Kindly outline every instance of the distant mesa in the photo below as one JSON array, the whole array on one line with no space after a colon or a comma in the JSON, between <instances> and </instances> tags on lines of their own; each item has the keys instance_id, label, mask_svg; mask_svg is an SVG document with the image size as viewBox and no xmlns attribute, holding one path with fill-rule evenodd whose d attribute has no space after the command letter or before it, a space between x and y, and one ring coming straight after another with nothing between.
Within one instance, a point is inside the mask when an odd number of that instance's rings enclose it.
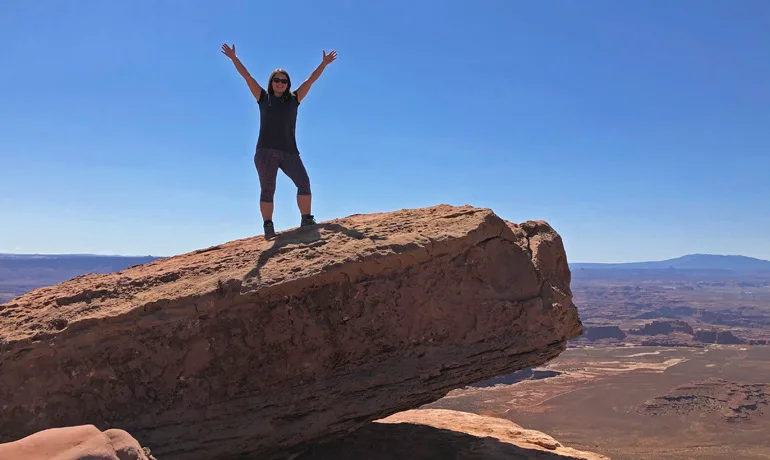
<instances>
[{"instance_id":1,"label":"distant mesa","mask_svg":"<svg viewBox=\"0 0 770 460\"><path fill-rule=\"evenodd\" d=\"M736 336L731 330L703 329L695 329L685 320L656 320L639 327L623 331L619 326L607 325L583 325L584 333L570 342L578 346L584 342L614 343L611 341L627 341L631 337L650 337L640 340L632 340L632 342L642 346L691 347L701 347L706 344L738 345L742 344L763 345L769 342L763 339L756 339L746 340Z\"/></svg>"},{"instance_id":2,"label":"distant mesa","mask_svg":"<svg viewBox=\"0 0 770 460\"><path fill-rule=\"evenodd\" d=\"M717 343L717 335L718 331L714 330L704 330L700 329L695 332L694 336L694 340L704 343Z\"/></svg>"},{"instance_id":3,"label":"distant mesa","mask_svg":"<svg viewBox=\"0 0 770 460\"><path fill-rule=\"evenodd\" d=\"M711 415L719 417L728 422L739 422L749 420L753 417L766 411L770 400L770 385L763 383L743 383L728 381L720 379L711 379L704 381L677 387L667 394L653 399L644 403L638 408L639 412L650 416L671 415L687 416L698 415Z\"/></svg>"},{"instance_id":4,"label":"distant mesa","mask_svg":"<svg viewBox=\"0 0 770 460\"><path fill-rule=\"evenodd\" d=\"M742 272L770 272L770 261L741 255L692 254L676 258L659 261L633 262L623 263L570 263L570 268L574 270L603 269L652 270L712 270Z\"/></svg>"},{"instance_id":5,"label":"distant mesa","mask_svg":"<svg viewBox=\"0 0 770 460\"><path fill-rule=\"evenodd\" d=\"M583 336L586 340L593 341L604 339L615 339L622 340L626 338L626 335L619 326L584 326L584 332Z\"/></svg>"},{"instance_id":6,"label":"distant mesa","mask_svg":"<svg viewBox=\"0 0 770 460\"><path fill-rule=\"evenodd\" d=\"M693 328L686 321L676 320L667 321L654 321L638 329L632 329L628 331L629 334L634 335L646 335L650 336L657 335L667 335L676 332L682 332L690 335L694 334Z\"/></svg>"},{"instance_id":7,"label":"distant mesa","mask_svg":"<svg viewBox=\"0 0 770 460\"><path fill-rule=\"evenodd\" d=\"M645 319L668 318L690 317L698 313L700 311L695 308L687 306L678 306L674 307L666 306L662 306L633 317L632 319Z\"/></svg>"},{"instance_id":8,"label":"distant mesa","mask_svg":"<svg viewBox=\"0 0 770 460\"><path fill-rule=\"evenodd\" d=\"M746 341L737 337L730 331L704 330L701 329L696 331L694 335L694 340L704 343L721 344L745 344Z\"/></svg>"}]
</instances>

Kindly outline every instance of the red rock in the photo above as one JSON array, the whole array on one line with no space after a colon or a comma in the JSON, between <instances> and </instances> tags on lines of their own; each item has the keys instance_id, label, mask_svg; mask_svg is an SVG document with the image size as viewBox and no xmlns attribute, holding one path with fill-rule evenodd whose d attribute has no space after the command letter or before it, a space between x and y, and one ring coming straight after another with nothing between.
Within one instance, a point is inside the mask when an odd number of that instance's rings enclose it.
<instances>
[{"instance_id":1,"label":"red rock","mask_svg":"<svg viewBox=\"0 0 770 460\"><path fill-rule=\"evenodd\" d=\"M485 208L439 206L430 208L354 216L280 234L274 242L252 237L152 262L110 274L81 276L59 285L38 289L0 307L0 402L0 442L11 441L46 428L90 424L102 429L122 427L164 460L224 458L245 454L265 459L291 448L348 432L371 421L439 399L452 389L547 362L565 349L568 341L582 332L570 289L570 274L561 238L546 222L507 223Z\"/></svg>"},{"instance_id":2,"label":"red rock","mask_svg":"<svg viewBox=\"0 0 770 460\"><path fill-rule=\"evenodd\" d=\"M103 432L92 425L47 429L13 442L0 444L0 459L7 460L155 460L147 448L142 448L136 440L126 431L118 429L110 429Z\"/></svg>"},{"instance_id":3,"label":"red rock","mask_svg":"<svg viewBox=\"0 0 770 460\"><path fill-rule=\"evenodd\" d=\"M590 452L581 451L565 446L550 436L538 431L526 429L508 420L465 412L440 409L419 409L402 412L372 423L344 438L318 446L299 456L296 460L398 460L402 459L423 460L465 459L472 460L526 460L530 459L571 460L610 460L605 456Z\"/></svg>"}]
</instances>

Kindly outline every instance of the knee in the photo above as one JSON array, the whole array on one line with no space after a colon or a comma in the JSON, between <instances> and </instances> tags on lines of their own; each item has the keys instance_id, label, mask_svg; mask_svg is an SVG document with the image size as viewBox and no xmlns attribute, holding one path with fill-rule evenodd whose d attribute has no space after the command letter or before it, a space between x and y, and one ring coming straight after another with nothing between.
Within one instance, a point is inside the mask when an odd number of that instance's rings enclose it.
<instances>
[{"instance_id":1,"label":"knee","mask_svg":"<svg viewBox=\"0 0 770 460\"><path fill-rule=\"evenodd\" d=\"M306 180L298 185L297 190L297 195L311 195L311 190L309 180Z\"/></svg>"},{"instance_id":2,"label":"knee","mask_svg":"<svg viewBox=\"0 0 770 460\"><path fill-rule=\"evenodd\" d=\"M274 185L273 187L268 186L268 187L263 186L261 189L260 196L260 200L261 202L265 202L272 203L274 199L275 189Z\"/></svg>"}]
</instances>

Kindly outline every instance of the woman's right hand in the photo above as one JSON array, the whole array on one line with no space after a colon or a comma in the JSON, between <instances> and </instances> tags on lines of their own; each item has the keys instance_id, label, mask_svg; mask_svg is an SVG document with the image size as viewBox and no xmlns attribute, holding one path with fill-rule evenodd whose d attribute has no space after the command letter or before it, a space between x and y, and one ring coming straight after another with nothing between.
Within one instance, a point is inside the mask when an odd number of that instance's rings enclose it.
<instances>
[{"instance_id":1,"label":"woman's right hand","mask_svg":"<svg viewBox=\"0 0 770 460\"><path fill-rule=\"evenodd\" d=\"M234 43L230 48L227 44L223 44L222 47L222 53L232 60L236 57L236 52Z\"/></svg>"}]
</instances>

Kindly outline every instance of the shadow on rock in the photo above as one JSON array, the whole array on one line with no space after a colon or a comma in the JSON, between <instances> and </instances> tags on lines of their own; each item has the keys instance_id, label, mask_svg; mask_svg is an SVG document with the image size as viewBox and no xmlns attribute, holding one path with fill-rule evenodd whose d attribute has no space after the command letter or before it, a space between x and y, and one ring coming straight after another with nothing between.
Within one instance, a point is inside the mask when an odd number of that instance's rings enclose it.
<instances>
[{"instance_id":1,"label":"shadow on rock","mask_svg":"<svg viewBox=\"0 0 770 460\"><path fill-rule=\"evenodd\" d=\"M307 246L311 246L321 240L325 233L339 233L344 235L349 238L359 240L367 238L375 240L385 238L379 237L368 237L362 232L338 224L330 223L322 223L313 226L305 227L301 227L286 231L277 234L273 240L273 245L266 250L260 253L256 266L244 278L244 280L253 278L260 279L260 272L271 258L284 252L296 249L295 245Z\"/></svg>"},{"instance_id":2,"label":"shadow on rock","mask_svg":"<svg viewBox=\"0 0 770 460\"><path fill-rule=\"evenodd\" d=\"M298 456L288 457L297 460L425 460L448 460L452 459L475 460L521 460L530 459L557 460L574 459L575 457L561 455L543 450L523 448L491 437L479 437L460 432L423 425L407 423L388 424L382 423L372 423L344 437L321 445L311 446Z\"/></svg>"}]
</instances>

